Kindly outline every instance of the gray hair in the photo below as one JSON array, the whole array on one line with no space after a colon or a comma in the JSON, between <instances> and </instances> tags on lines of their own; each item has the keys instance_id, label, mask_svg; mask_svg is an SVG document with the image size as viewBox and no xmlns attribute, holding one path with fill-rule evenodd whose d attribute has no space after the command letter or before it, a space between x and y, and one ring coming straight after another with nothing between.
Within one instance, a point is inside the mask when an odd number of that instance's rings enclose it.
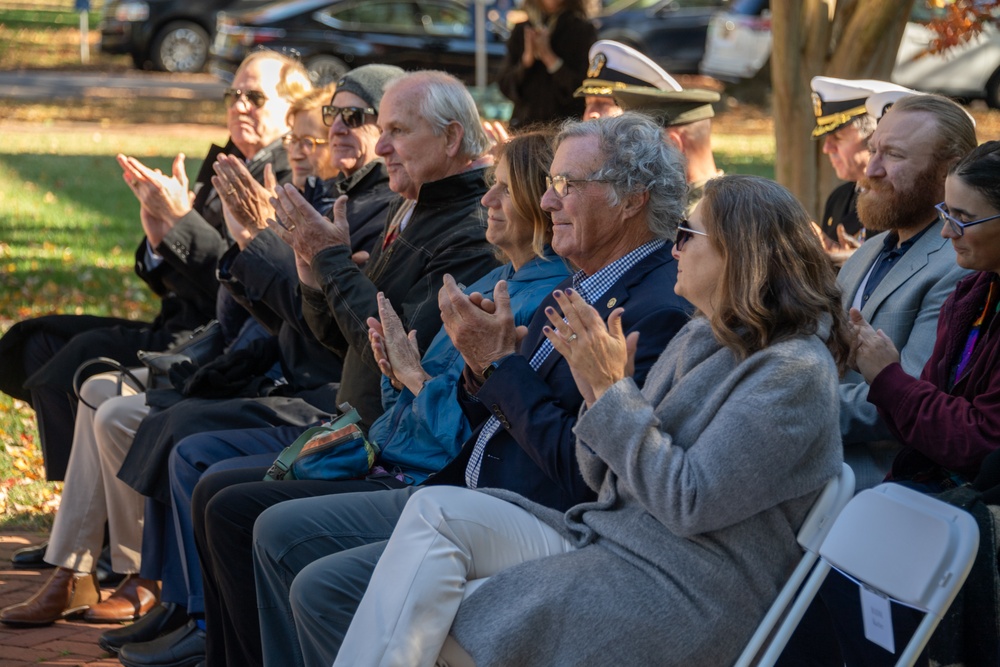
<instances>
[{"instance_id":1,"label":"gray hair","mask_svg":"<svg viewBox=\"0 0 1000 667\"><path fill-rule=\"evenodd\" d=\"M616 207L625 196L637 192L648 192L646 224L655 237L670 240L675 239L677 226L683 218L686 206L687 188L684 157L676 147L664 140L661 128L647 116L632 111L617 117L607 117L589 121L568 121L562 128L555 142L556 149L565 139L581 137L596 137L605 160L604 164L588 178L607 180L612 186L609 195L609 204Z\"/></svg>"},{"instance_id":2,"label":"gray hair","mask_svg":"<svg viewBox=\"0 0 1000 667\"><path fill-rule=\"evenodd\" d=\"M865 113L852 119L851 124L853 124L857 130L859 137L863 140L869 139L877 126L877 119L873 116L867 113Z\"/></svg>"},{"instance_id":3,"label":"gray hair","mask_svg":"<svg viewBox=\"0 0 1000 667\"><path fill-rule=\"evenodd\" d=\"M385 88L385 92L405 83L417 84L422 96L419 107L421 115L429 122L436 136L442 135L450 122L458 122L464 129L460 150L465 157L472 159L482 156L490 147L490 142L482 127L475 102L463 83L448 73L432 70L421 70L407 73L391 81Z\"/></svg>"}]
</instances>

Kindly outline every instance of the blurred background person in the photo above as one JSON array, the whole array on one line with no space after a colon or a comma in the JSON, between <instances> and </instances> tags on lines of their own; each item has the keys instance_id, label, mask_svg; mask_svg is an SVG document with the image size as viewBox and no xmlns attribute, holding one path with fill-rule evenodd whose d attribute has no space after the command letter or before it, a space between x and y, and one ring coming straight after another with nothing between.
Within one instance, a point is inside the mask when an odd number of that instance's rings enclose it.
<instances>
[{"instance_id":1,"label":"blurred background person","mask_svg":"<svg viewBox=\"0 0 1000 667\"><path fill-rule=\"evenodd\" d=\"M524 7L530 19L515 26L507 43L507 52L498 77L499 89L514 105L509 127L516 128L540 122L553 122L568 118L579 118L584 110L583 100L574 96L574 91L581 85L588 67L588 50L596 40L596 29L586 15L584 0L525 0Z\"/></svg>"}]
</instances>

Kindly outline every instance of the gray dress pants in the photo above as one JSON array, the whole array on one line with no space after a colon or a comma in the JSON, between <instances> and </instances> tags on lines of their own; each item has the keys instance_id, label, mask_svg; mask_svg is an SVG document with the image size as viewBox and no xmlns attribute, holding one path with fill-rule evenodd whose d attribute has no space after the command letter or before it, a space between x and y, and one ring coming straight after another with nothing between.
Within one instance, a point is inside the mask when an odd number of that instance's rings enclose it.
<instances>
[{"instance_id":1,"label":"gray dress pants","mask_svg":"<svg viewBox=\"0 0 1000 667\"><path fill-rule=\"evenodd\" d=\"M344 494L286 501L265 510L257 520L254 529L254 566L263 655L265 667L331 667L376 565L409 497L417 488L408 488Z\"/></svg>"}]
</instances>

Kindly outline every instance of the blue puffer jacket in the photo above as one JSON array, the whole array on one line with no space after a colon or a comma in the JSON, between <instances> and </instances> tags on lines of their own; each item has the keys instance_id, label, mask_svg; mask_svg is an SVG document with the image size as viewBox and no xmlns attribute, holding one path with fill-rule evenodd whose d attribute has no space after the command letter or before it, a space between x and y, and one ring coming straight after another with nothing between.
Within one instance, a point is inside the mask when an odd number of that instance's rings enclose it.
<instances>
[{"instance_id":1,"label":"blue puffer jacket","mask_svg":"<svg viewBox=\"0 0 1000 667\"><path fill-rule=\"evenodd\" d=\"M423 368L432 377L416 397L407 389L397 392L384 376L382 380L383 403L386 411L370 428L368 438L382 448L378 464L395 474L402 474L408 483L417 484L425 480L429 474L438 471L456 455L471 434L471 428L458 403L456 387L465 363L442 328L431 343L422 359ZM555 287L569 276L570 272L563 260L546 247L546 257L533 259L514 273L511 263L495 269L466 289L466 293L479 292L491 299L495 283L506 279L516 325L527 325L540 303Z\"/></svg>"}]
</instances>

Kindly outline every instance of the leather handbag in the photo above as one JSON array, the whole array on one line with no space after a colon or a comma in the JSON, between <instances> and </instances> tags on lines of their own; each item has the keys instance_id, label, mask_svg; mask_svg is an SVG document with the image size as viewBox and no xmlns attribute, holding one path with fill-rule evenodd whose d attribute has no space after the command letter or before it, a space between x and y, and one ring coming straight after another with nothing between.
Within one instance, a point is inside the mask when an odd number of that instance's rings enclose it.
<instances>
[{"instance_id":1,"label":"leather handbag","mask_svg":"<svg viewBox=\"0 0 1000 667\"><path fill-rule=\"evenodd\" d=\"M130 368L109 357L98 357L84 362L76 369L72 382L73 391L78 401L92 409L97 409L82 398L80 391L84 378L84 371L95 365L104 365L119 373L118 393L121 394L122 383L127 382L139 394L151 389L168 388L172 386L168 374L170 369L174 364L186 361L200 365L221 355L225 349L221 326L218 321L213 319L204 325L193 330L189 335L162 352L138 351L137 356L140 362L148 368L149 372L145 383L138 379Z\"/></svg>"},{"instance_id":2,"label":"leather handbag","mask_svg":"<svg viewBox=\"0 0 1000 667\"><path fill-rule=\"evenodd\" d=\"M189 336L161 352L140 350L136 353L138 358L149 370L146 389L168 388L172 386L168 375L171 367L182 362L191 362L197 367L221 355L225 349L221 326L218 321L213 319L206 324L193 330Z\"/></svg>"},{"instance_id":3,"label":"leather handbag","mask_svg":"<svg viewBox=\"0 0 1000 667\"><path fill-rule=\"evenodd\" d=\"M307 430L281 452L264 477L265 482L287 479L343 480L364 477L369 473L379 451L376 445L369 442L357 424L361 420L357 410L345 403L339 407L343 414L338 418Z\"/></svg>"}]
</instances>

